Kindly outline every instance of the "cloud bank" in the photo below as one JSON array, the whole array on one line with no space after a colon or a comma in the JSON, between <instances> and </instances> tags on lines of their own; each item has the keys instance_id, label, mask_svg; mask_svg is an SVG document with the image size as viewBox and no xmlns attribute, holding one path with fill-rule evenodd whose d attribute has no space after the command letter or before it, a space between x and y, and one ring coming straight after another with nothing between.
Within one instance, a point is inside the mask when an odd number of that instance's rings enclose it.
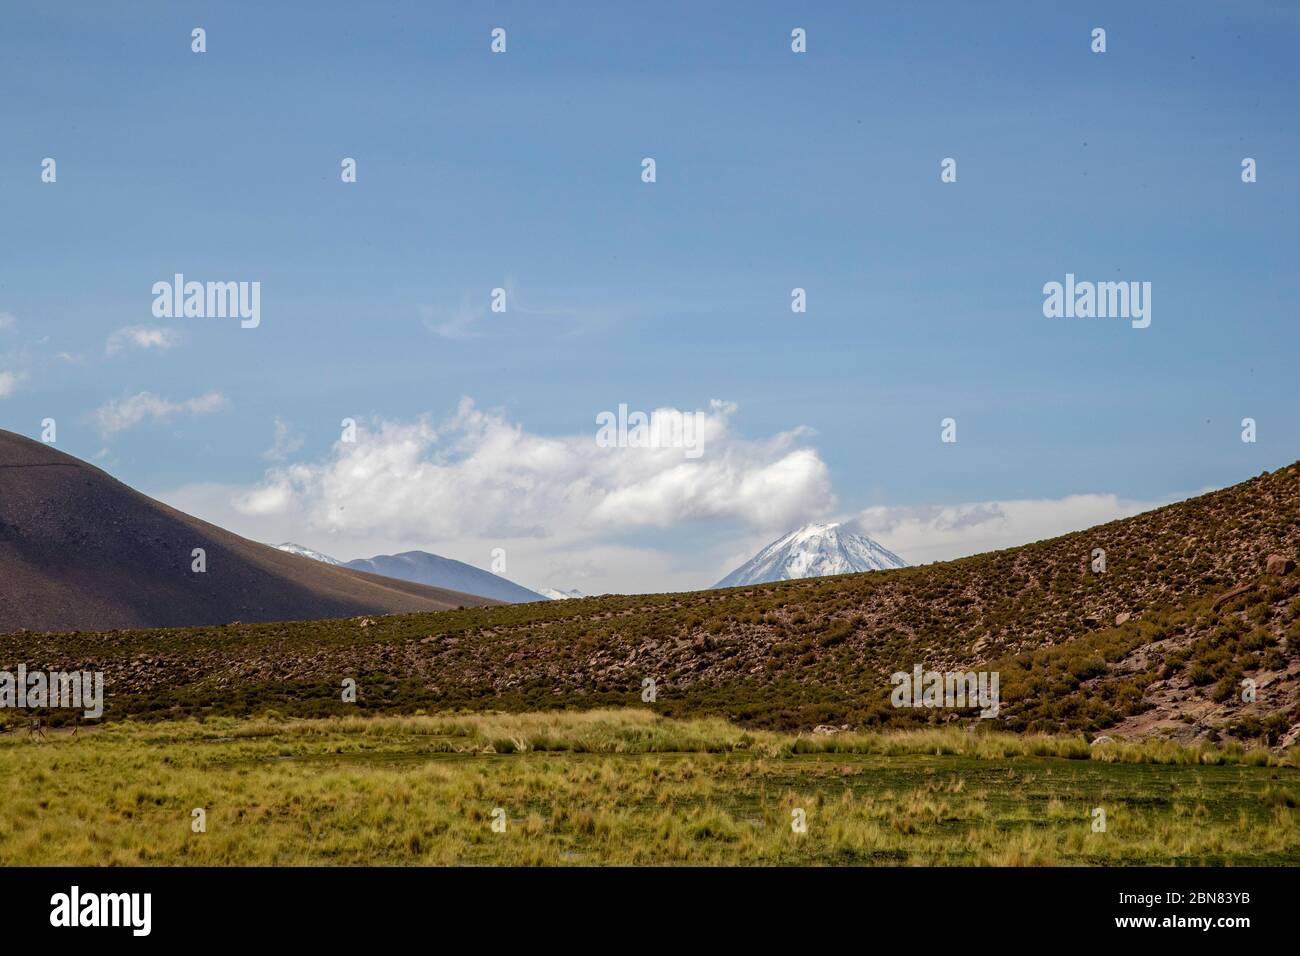
<instances>
[{"instance_id":1,"label":"cloud bank","mask_svg":"<svg viewBox=\"0 0 1300 956\"><path fill-rule=\"evenodd\" d=\"M682 448L603 447L596 442L597 422L585 433L556 436L534 434L504 415L464 399L446 421L375 419L359 424L354 442L338 440L312 460L289 461L301 442L277 419L270 467L253 486L191 485L162 496L168 503L252 538L273 543L289 539L345 560L413 549L427 550L487 568L494 548L505 548L508 562L504 575L528 587L576 587L588 593L684 590L707 587L778 536L808 521L836 517L836 503L825 463L803 427L761 438L739 435L733 423L736 405L716 400L698 414L703 454L689 459ZM1129 516L1165 503L1125 500L1113 494L1079 494L1061 498L974 502L941 506L873 507L841 518L852 529L870 536L914 565L1027 543ZM683 413L659 408L650 418Z\"/></svg>"},{"instance_id":2,"label":"cloud bank","mask_svg":"<svg viewBox=\"0 0 1300 956\"><path fill-rule=\"evenodd\" d=\"M437 540L464 537L556 537L571 540L645 527L665 528L683 523L727 520L774 529L825 512L834 502L826 467L815 450L801 445L808 433L800 428L764 439L740 438L730 424L736 406L716 400L699 415L702 456L688 459L681 448L600 447L594 422L590 434L554 437L531 434L499 413L482 410L465 398L448 422L376 420L358 429L355 442L337 441L323 460L271 468L261 483L236 497L235 509L248 516L297 514L305 528L321 532ZM659 409L650 417L675 414L675 409Z\"/></svg>"},{"instance_id":3,"label":"cloud bank","mask_svg":"<svg viewBox=\"0 0 1300 956\"><path fill-rule=\"evenodd\" d=\"M855 529L881 542L913 564L944 560L1031 543L1138 514L1169 502L1126 500L1112 494L1078 494L1055 499L1027 499L922 507L871 507L859 513L848 522Z\"/></svg>"}]
</instances>

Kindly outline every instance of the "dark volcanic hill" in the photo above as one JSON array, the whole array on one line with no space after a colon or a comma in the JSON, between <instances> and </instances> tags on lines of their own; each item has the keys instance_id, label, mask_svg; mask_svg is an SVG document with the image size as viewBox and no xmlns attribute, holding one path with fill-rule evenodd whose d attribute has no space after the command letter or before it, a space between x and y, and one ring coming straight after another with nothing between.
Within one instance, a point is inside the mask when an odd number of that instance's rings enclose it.
<instances>
[{"instance_id":1,"label":"dark volcanic hill","mask_svg":"<svg viewBox=\"0 0 1300 956\"><path fill-rule=\"evenodd\" d=\"M357 615L439 610L498 603L483 598L320 563L255 543L171 508L132 490L97 468L36 441L0 429L0 634L17 630L48 631L190 626L243 622L348 617ZM206 572L191 571L195 548L206 551Z\"/></svg>"}]
</instances>

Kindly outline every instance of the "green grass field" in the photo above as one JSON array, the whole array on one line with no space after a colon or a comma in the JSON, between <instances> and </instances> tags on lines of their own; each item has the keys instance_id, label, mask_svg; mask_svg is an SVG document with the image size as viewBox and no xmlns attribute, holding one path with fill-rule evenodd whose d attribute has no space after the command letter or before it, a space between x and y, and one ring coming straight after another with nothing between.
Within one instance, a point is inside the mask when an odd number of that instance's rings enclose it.
<instances>
[{"instance_id":1,"label":"green grass field","mask_svg":"<svg viewBox=\"0 0 1300 956\"><path fill-rule=\"evenodd\" d=\"M0 865L276 864L736 864L1179 865L1300 863L1300 773L1294 758L1238 749L1182 749L1166 743L1089 745L1080 738L985 734L956 730L801 736L749 731L717 719L675 721L632 709L578 713L188 721L110 724L90 733L0 736L0 772L10 783L0 797ZM194 808L206 810L206 832L192 832ZM1106 811L1106 832L1093 832L1093 809ZM794 832L795 810L803 811L807 832ZM493 830L495 809L504 811L505 832Z\"/></svg>"}]
</instances>

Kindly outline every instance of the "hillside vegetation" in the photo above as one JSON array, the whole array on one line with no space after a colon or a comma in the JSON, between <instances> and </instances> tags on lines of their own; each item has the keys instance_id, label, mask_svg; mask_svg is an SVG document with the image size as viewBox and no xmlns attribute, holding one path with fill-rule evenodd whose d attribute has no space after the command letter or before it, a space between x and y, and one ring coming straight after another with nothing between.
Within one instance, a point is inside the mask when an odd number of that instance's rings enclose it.
<instances>
[{"instance_id":1,"label":"hillside vegetation","mask_svg":"<svg viewBox=\"0 0 1300 956\"><path fill-rule=\"evenodd\" d=\"M521 710L639 704L646 679L656 682L655 710L668 716L718 715L754 728L895 727L958 720L982 723L969 713L891 707L889 674L919 665L931 670L998 670L1003 709L988 725L1011 731L1073 731L1213 740L1229 737L1280 747L1300 734L1300 579L1293 566L1265 570L1270 554L1292 559L1300 552L1300 463L1235 486L1083 532L956 561L896 570L682 594L607 597L454 611L305 622L87 634L17 634L0 638L0 657L34 666L98 668L106 671L108 718L275 712L300 715L427 711L450 708ZM343 703L339 689L345 677L357 680L358 702ZM1255 681L1256 701L1242 701L1240 682ZM1090 556L1105 549L1105 573L1093 573Z\"/></svg>"}]
</instances>

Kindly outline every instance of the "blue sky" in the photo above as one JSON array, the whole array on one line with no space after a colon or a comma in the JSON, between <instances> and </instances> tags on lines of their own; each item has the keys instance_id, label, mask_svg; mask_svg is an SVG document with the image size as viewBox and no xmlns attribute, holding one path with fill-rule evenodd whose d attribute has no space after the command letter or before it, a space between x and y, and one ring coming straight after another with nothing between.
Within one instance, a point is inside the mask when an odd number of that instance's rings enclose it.
<instances>
[{"instance_id":1,"label":"blue sky","mask_svg":"<svg viewBox=\"0 0 1300 956\"><path fill-rule=\"evenodd\" d=\"M1295 302L1300 8L1290 3L714 4L480 3L271 4L267 3L6 4L0 36L0 426L37 437L43 417L58 420L58 448L96 462L127 483L264 541L283 536L352 558L372 548L422 547L484 565L493 540L508 539L523 583L597 590L705 586L793 521L874 512L876 537L914 561L1056 532L1107 511L1037 508L1043 523L1006 517L975 543L926 538L926 517L971 504L1108 496L1115 514L1241 480L1300 455ZM599 411L735 403L717 445L738 448L719 473L681 485L659 468L614 469L591 499L537 501L537 521L519 533L538 482L573 482L575 471L539 465L481 502L463 497L494 451L456 408L466 396L504 430L540 442L591 439ZM344 528L324 517L350 463L336 445L343 416L397 429L428 419L424 503L440 513L474 505L458 522L367 523L363 513L392 489L345 483L355 518ZM1043 318L1042 285L1065 276L1152 282L1152 324ZM150 286L178 271L192 279L260 281L263 324L153 317ZM651 514L573 531L580 501L630 502ZM145 393L166 404L106 434L95 411ZM171 347L107 347L115 330L162 328ZM754 502L731 510L703 500L729 480ZM292 502L249 508L250 489L291 486ZM494 286L509 290L505 315L486 309ZM939 442L939 419L958 420L957 444ZM357 158L358 183L340 183L341 158ZM209 52L191 53L190 29L205 27ZM790 52L791 28L807 29L808 53ZM808 313L789 311L794 286L807 288ZM507 29L507 53L489 52L492 28ZM957 159L957 183L939 182L942 158ZM42 158L57 159L58 183L40 182ZM1240 161L1256 158L1259 182L1241 183ZM1239 440L1244 416L1258 420L1258 442ZM1107 52L1090 52L1090 30L1107 29ZM287 453L267 458L279 419ZM657 183L640 181L645 156L657 160Z\"/></svg>"}]
</instances>

